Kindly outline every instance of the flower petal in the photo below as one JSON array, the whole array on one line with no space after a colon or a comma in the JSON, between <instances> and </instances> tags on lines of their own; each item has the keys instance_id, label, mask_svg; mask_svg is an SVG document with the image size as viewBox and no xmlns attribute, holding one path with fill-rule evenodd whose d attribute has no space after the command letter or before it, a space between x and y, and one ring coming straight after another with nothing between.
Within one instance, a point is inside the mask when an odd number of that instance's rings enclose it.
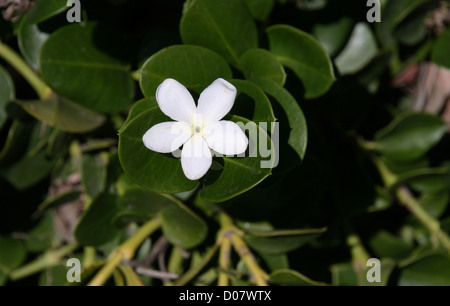
<instances>
[{"instance_id":1,"label":"flower petal","mask_svg":"<svg viewBox=\"0 0 450 306\"><path fill-rule=\"evenodd\" d=\"M201 94L198 101L197 111L202 115L202 120L205 122L213 122L218 121L224 117L231 109L234 103L237 91L236 89L232 84L221 78L219 78L206 88Z\"/></svg>"},{"instance_id":2,"label":"flower petal","mask_svg":"<svg viewBox=\"0 0 450 306\"><path fill-rule=\"evenodd\" d=\"M146 147L151 150L161 153L169 153L174 151L183 145L192 135L192 131L191 127L187 124L183 122L164 122L155 125L152 127L144 134L142 139Z\"/></svg>"},{"instance_id":3,"label":"flower petal","mask_svg":"<svg viewBox=\"0 0 450 306\"><path fill-rule=\"evenodd\" d=\"M181 84L177 81L173 79L168 78L159 85L156 92L156 98L161 111L169 117L174 120L188 123L192 122L196 109L195 103L191 95L187 89Z\"/></svg>"},{"instance_id":4,"label":"flower petal","mask_svg":"<svg viewBox=\"0 0 450 306\"><path fill-rule=\"evenodd\" d=\"M248 144L248 139L245 134L237 124L231 121L219 121L205 125L203 129L203 134L209 147L215 151L222 154L227 155L232 155L244 153L247 148Z\"/></svg>"},{"instance_id":5,"label":"flower petal","mask_svg":"<svg viewBox=\"0 0 450 306\"><path fill-rule=\"evenodd\" d=\"M195 180L199 179L204 176L209 169L212 163L212 157L211 152L206 142L201 135L194 135L184 144L181 155L181 162L183 171L187 178L191 180Z\"/></svg>"}]
</instances>

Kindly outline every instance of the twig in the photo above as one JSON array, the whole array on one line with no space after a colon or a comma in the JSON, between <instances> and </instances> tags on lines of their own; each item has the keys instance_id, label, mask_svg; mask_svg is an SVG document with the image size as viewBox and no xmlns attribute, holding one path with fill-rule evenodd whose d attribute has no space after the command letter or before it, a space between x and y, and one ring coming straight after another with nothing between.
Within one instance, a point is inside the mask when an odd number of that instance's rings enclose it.
<instances>
[{"instance_id":1,"label":"twig","mask_svg":"<svg viewBox=\"0 0 450 306\"><path fill-rule=\"evenodd\" d=\"M163 279L176 279L179 277L176 273L160 271L138 266L137 268L136 266L136 273L137 273L141 275L149 276L154 278Z\"/></svg>"}]
</instances>

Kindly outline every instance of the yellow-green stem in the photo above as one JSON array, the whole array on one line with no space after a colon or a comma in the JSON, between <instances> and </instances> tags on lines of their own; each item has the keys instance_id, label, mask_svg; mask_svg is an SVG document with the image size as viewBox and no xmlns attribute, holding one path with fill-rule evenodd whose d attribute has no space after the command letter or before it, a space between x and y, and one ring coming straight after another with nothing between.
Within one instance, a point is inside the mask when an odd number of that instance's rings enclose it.
<instances>
[{"instance_id":1,"label":"yellow-green stem","mask_svg":"<svg viewBox=\"0 0 450 306\"><path fill-rule=\"evenodd\" d=\"M266 280L268 276L266 272L262 270L244 241L237 233L231 231L230 236L231 242L235 250L239 255L246 265L248 269L251 274L256 285L261 286L268 286Z\"/></svg>"},{"instance_id":2,"label":"yellow-green stem","mask_svg":"<svg viewBox=\"0 0 450 306\"><path fill-rule=\"evenodd\" d=\"M100 286L106 283L107 280L109 279L116 268L121 262L123 260L129 260L133 258L135 253L137 249L147 237L160 228L161 222L159 218L156 218L149 221L140 227L136 233L123 243L115 250L111 254L111 255L106 264L102 268L89 283L88 286Z\"/></svg>"},{"instance_id":3,"label":"yellow-green stem","mask_svg":"<svg viewBox=\"0 0 450 306\"><path fill-rule=\"evenodd\" d=\"M17 280L26 277L57 265L62 263L62 259L66 256L71 253L79 247L76 243L72 243L63 246L60 249L48 251L38 258L30 263L11 272L9 276L11 280Z\"/></svg>"},{"instance_id":4,"label":"yellow-green stem","mask_svg":"<svg viewBox=\"0 0 450 306\"><path fill-rule=\"evenodd\" d=\"M52 91L35 73L24 61L15 51L5 44L0 41L0 56L4 59L22 75L33 88L41 99L45 99L49 97L52 93Z\"/></svg>"}]
</instances>

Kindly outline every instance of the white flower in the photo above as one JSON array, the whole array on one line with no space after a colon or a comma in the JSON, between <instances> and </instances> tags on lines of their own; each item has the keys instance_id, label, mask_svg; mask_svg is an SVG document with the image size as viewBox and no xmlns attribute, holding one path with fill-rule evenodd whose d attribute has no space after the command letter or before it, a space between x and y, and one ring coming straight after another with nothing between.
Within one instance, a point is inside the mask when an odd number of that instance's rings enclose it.
<instances>
[{"instance_id":1,"label":"white flower","mask_svg":"<svg viewBox=\"0 0 450 306\"><path fill-rule=\"evenodd\" d=\"M167 79L161 83L156 92L156 99L162 112L175 121L159 123L150 128L143 136L143 142L148 149L162 153L171 153L183 145L181 156L181 163L183 171L187 178L191 180L196 180L204 176L212 164L212 154L210 149L224 155L234 155L244 153L248 145L248 140L245 134L235 122L221 120L232 108L236 95L236 88L224 79L218 78L200 94L197 107L188 90L175 79Z\"/></svg>"}]
</instances>

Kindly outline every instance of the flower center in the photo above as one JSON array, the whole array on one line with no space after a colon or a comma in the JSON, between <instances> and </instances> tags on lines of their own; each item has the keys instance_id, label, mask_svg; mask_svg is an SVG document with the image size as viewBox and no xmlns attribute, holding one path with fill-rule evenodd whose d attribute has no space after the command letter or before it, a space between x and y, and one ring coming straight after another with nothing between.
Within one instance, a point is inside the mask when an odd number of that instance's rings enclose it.
<instances>
[{"instance_id":1,"label":"flower center","mask_svg":"<svg viewBox=\"0 0 450 306\"><path fill-rule=\"evenodd\" d=\"M200 126L196 126L195 128L194 126L194 133L198 133L197 134L201 133L201 127Z\"/></svg>"}]
</instances>

